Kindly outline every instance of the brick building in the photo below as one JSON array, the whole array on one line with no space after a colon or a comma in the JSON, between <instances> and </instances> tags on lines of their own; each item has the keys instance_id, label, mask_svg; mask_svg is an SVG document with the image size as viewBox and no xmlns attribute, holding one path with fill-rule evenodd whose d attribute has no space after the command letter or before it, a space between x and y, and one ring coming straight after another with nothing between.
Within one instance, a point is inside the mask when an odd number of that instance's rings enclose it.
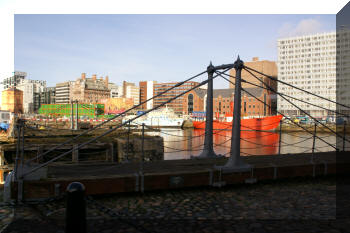
<instances>
[{"instance_id":1,"label":"brick building","mask_svg":"<svg viewBox=\"0 0 350 233\"><path fill-rule=\"evenodd\" d=\"M233 111L234 89L233 88L229 89L215 89L213 93L213 112L215 117L224 117L226 114L230 115ZM266 105L252 97L248 94L243 91L241 95L241 117L254 116L264 116L271 115L275 114L276 106L272 108L267 107ZM183 109L184 114L190 114L193 112L201 112L205 111L206 107L206 90L200 89L196 89L184 95ZM247 91L268 105L272 105L273 106L271 97L266 90L259 88L246 88Z\"/></svg>"},{"instance_id":2,"label":"brick building","mask_svg":"<svg viewBox=\"0 0 350 233\"><path fill-rule=\"evenodd\" d=\"M258 57L253 57L252 61L248 62L244 62L244 65L251 68L270 76L275 77L277 77L277 67L276 62L273 61L263 60L260 61ZM258 80L253 76L245 70L243 69L241 74L241 78L245 80L260 86L263 86L262 82ZM269 85L276 90L277 88L277 83L262 75L251 71L251 72L261 80ZM256 87L256 86L243 82L241 84L243 89L244 88L251 88ZM232 69L231 68L230 73L231 76L236 76L235 69ZM234 84L230 83L228 88L234 88ZM230 80L231 82L235 83L235 79L231 77Z\"/></svg>"},{"instance_id":3,"label":"brick building","mask_svg":"<svg viewBox=\"0 0 350 233\"><path fill-rule=\"evenodd\" d=\"M180 94L187 90L188 90L194 87L199 84L198 82L188 81L182 85L173 89L170 91L156 98L154 98L153 105L154 107L159 105ZM186 97L182 96L178 98L167 104L167 107L173 109L175 113L180 114L184 113L184 104L185 98ZM154 90L153 95L156 95L170 88L175 86L178 82L169 82L167 83L155 83L154 86Z\"/></svg>"},{"instance_id":4,"label":"brick building","mask_svg":"<svg viewBox=\"0 0 350 233\"><path fill-rule=\"evenodd\" d=\"M81 103L100 103L103 99L107 99L110 98L110 91L108 88L108 76L106 76L104 80L102 77L98 79L96 75L97 74L92 75L92 78L86 78L86 74L82 73L80 79L79 77L76 81L72 82L71 89L71 94L70 98L72 101L76 101L76 100Z\"/></svg>"},{"instance_id":5,"label":"brick building","mask_svg":"<svg viewBox=\"0 0 350 233\"><path fill-rule=\"evenodd\" d=\"M9 111L13 113L23 113L23 91L20 90L15 87L13 87L6 90L2 91L2 100L1 109Z\"/></svg>"},{"instance_id":6,"label":"brick building","mask_svg":"<svg viewBox=\"0 0 350 233\"><path fill-rule=\"evenodd\" d=\"M207 90L203 89L197 88L185 94L183 98L184 99L183 104L183 112L185 115L189 115L193 113L191 112L201 112L205 111L206 105L206 100Z\"/></svg>"}]
</instances>

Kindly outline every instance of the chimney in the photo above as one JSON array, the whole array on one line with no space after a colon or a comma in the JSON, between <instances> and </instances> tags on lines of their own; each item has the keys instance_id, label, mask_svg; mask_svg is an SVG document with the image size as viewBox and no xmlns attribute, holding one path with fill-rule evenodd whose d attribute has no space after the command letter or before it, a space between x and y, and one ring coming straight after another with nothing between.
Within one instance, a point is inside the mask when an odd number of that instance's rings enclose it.
<instances>
[{"instance_id":1,"label":"chimney","mask_svg":"<svg viewBox=\"0 0 350 233\"><path fill-rule=\"evenodd\" d=\"M81 75L81 79L84 80L86 79L86 73L82 73Z\"/></svg>"},{"instance_id":2,"label":"chimney","mask_svg":"<svg viewBox=\"0 0 350 233\"><path fill-rule=\"evenodd\" d=\"M105 78L105 84L108 88L109 78L107 75Z\"/></svg>"},{"instance_id":3,"label":"chimney","mask_svg":"<svg viewBox=\"0 0 350 233\"><path fill-rule=\"evenodd\" d=\"M96 81L96 79L97 75L95 74L92 75L92 80L95 81Z\"/></svg>"},{"instance_id":4,"label":"chimney","mask_svg":"<svg viewBox=\"0 0 350 233\"><path fill-rule=\"evenodd\" d=\"M253 56L252 61L258 61L260 59L258 57L254 57Z\"/></svg>"}]
</instances>

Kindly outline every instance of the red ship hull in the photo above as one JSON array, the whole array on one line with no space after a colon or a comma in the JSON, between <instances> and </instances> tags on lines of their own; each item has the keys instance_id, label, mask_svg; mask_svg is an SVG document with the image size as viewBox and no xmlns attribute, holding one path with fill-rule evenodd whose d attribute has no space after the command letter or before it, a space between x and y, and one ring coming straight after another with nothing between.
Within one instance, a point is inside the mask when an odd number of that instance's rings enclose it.
<instances>
[{"instance_id":1,"label":"red ship hull","mask_svg":"<svg viewBox=\"0 0 350 233\"><path fill-rule=\"evenodd\" d=\"M270 116L258 118L246 119L241 119L241 130L245 130L264 131L273 130L277 128L283 116L281 115L278 115L274 116ZM230 122L220 121L214 120L213 123L213 129L218 130L228 129L232 129L232 121ZM205 129L205 121L193 121L193 124L194 128L199 129Z\"/></svg>"}]
</instances>

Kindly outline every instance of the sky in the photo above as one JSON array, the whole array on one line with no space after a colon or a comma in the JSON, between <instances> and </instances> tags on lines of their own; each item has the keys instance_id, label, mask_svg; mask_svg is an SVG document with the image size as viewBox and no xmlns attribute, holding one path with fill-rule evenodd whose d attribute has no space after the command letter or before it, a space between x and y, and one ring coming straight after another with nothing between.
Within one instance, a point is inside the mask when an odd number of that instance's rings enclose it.
<instances>
[{"instance_id":1,"label":"sky","mask_svg":"<svg viewBox=\"0 0 350 233\"><path fill-rule=\"evenodd\" d=\"M288 14L252 14L240 15L236 14L206 15L146 15L86 14L14 14L14 70L28 72L28 79L47 80L47 86L53 86L57 83L70 80L75 80L84 72L90 78L94 73L99 77L108 75L110 81L120 85L123 80L137 83L146 80L154 80L159 82L174 81L182 81L205 70L211 60L214 65L233 63L239 55L243 61L251 61L252 57L258 57L265 60L277 61L277 39L286 37L335 31L336 23L336 14L310 14L306 15ZM214 88L228 88L229 84L225 81L217 79L214 83ZM207 77L203 76L199 81Z\"/></svg>"}]
</instances>

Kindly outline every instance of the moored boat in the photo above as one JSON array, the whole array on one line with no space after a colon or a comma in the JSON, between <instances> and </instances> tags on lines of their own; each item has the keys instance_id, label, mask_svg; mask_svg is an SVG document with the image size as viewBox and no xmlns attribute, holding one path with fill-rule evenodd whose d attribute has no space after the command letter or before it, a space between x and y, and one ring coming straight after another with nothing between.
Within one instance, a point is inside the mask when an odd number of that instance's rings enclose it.
<instances>
[{"instance_id":1,"label":"moored boat","mask_svg":"<svg viewBox=\"0 0 350 233\"><path fill-rule=\"evenodd\" d=\"M157 127L181 127L183 123L184 119L183 118L176 115L172 109L166 107L158 110L155 110L145 115L138 118L131 122L131 125L140 125L143 123L148 126ZM124 117L122 121L123 123L130 119L131 119L137 116L135 115L131 115Z\"/></svg>"},{"instance_id":2,"label":"moored boat","mask_svg":"<svg viewBox=\"0 0 350 233\"><path fill-rule=\"evenodd\" d=\"M281 115L273 115L275 116L270 116L258 117L241 119L241 130L245 130L264 131L273 130L277 128L283 116ZM217 120L213 120L213 129L216 130L232 129L232 117L224 117L223 119ZM199 121L193 120L193 127L197 129L204 129L205 127L205 121Z\"/></svg>"}]
</instances>

